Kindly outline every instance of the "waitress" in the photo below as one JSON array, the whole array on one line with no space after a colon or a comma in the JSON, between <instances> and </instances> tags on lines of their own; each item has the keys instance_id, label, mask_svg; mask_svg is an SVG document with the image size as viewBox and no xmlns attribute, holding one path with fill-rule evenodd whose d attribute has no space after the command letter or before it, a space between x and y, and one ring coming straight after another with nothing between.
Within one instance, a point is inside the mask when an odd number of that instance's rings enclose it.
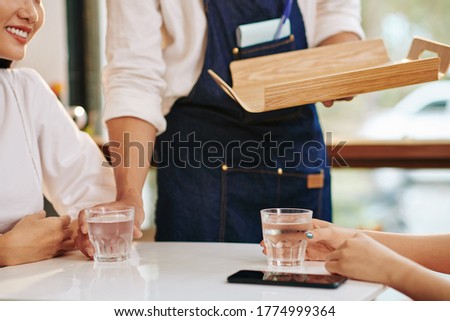
<instances>
[{"instance_id":1,"label":"waitress","mask_svg":"<svg viewBox=\"0 0 450 321\"><path fill-rule=\"evenodd\" d=\"M144 217L141 194L151 159L157 167L158 197L156 213L157 241L201 241L258 242L262 239L259 209L270 207L299 207L313 209L315 217L331 221L330 179L326 161L326 150L314 104L259 114L248 113L224 93L208 75L207 70L212 69L231 85L229 64L235 60L329 44L360 39L363 35L360 24L360 5L358 0L299 1L265 0L190 0L138 1L130 5L127 1L108 0L107 63L104 74L106 101L105 118L113 148L112 152L117 186L117 202L137 206L136 226L140 226ZM291 30L281 38L240 49L236 39L236 28L241 25L279 18L287 11Z\"/></svg>"}]
</instances>

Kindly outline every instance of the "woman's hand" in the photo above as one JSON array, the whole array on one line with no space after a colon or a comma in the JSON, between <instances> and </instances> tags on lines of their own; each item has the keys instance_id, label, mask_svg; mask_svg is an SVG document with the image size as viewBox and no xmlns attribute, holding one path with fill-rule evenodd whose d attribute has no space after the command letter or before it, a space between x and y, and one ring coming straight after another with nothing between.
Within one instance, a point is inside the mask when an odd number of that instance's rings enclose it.
<instances>
[{"instance_id":1,"label":"woman's hand","mask_svg":"<svg viewBox=\"0 0 450 321\"><path fill-rule=\"evenodd\" d=\"M70 228L71 219L69 216L53 217L45 217L45 210L38 213L29 215L23 218L8 232L0 236L2 247L6 249L8 254L2 258L2 265L15 265L43 260L57 256L67 251L74 250L75 246L73 239L73 229Z\"/></svg>"},{"instance_id":2,"label":"woman's hand","mask_svg":"<svg viewBox=\"0 0 450 321\"><path fill-rule=\"evenodd\" d=\"M347 228L339 227L331 223L322 220L312 219L312 227L305 235L305 240L308 240L308 244L306 250L306 260L325 261L327 256L343 244L348 239L354 236L357 232L357 230Z\"/></svg>"},{"instance_id":3,"label":"woman's hand","mask_svg":"<svg viewBox=\"0 0 450 321\"><path fill-rule=\"evenodd\" d=\"M407 259L401 256L387 247L363 233L357 233L355 236L345 241L338 249L327 256L325 266L327 270L331 273L339 274L354 279L380 283L390 285L393 273L400 273L401 269L408 265L401 262L406 263Z\"/></svg>"},{"instance_id":4,"label":"woman's hand","mask_svg":"<svg viewBox=\"0 0 450 321\"><path fill-rule=\"evenodd\" d=\"M326 257L337 248L343 244L346 240L354 236L357 231L352 229L339 227L331 223L313 218L311 225L311 229L303 235L299 237L302 240L307 240L308 244L306 250L306 260L325 261ZM263 240L260 244L263 248L263 253L266 254L266 250Z\"/></svg>"}]
</instances>

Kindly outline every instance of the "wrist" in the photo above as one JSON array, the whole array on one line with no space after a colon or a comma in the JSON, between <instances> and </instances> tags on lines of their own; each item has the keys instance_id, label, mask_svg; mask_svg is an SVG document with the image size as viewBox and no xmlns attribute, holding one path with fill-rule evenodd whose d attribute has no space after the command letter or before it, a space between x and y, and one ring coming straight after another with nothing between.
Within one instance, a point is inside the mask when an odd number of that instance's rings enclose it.
<instances>
[{"instance_id":1,"label":"wrist","mask_svg":"<svg viewBox=\"0 0 450 321\"><path fill-rule=\"evenodd\" d=\"M8 244L9 240L7 233L5 234L0 234L0 267L2 267L10 265L9 261L8 263L8 258L7 253L11 252L10 251Z\"/></svg>"},{"instance_id":2,"label":"wrist","mask_svg":"<svg viewBox=\"0 0 450 321\"><path fill-rule=\"evenodd\" d=\"M345 42L356 41L361 40L360 36L357 34L353 32L341 32L339 33L331 36L321 42L318 46L322 46L336 44Z\"/></svg>"},{"instance_id":3,"label":"wrist","mask_svg":"<svg viewBox=\"0 0 450 321\"><path fill-rule=\"evenodd\" d=\"M123 187L117 190L116 201L132 200L136 202L142 203L141 190L136 187Z\"/></svg>"},{"instance_id":4,"label":"wrist","mask_svg":"<svg viewBox=\"0 0 450 321\"><path fill-rule=\"evenodd\" d=\"M140 195L144 186L147 175L147 169L142 170L138 170L131 168L116 168L114 171L116 184L117 198L122 197L126 195L133 195L135 194Z\"/></svg>"},{"instance_id":5,"label":"wrist","mask_svg":"<svg viewBox=\"0 0 450 321\"><path fill-rule=\"evenodd\" d=\"M385 267L386 272L382 274L386 276L382 283L391 287L397 289L403 285L407 282L407 280L411 278L415 271L415 264L409 260L399 256L394 258L386 262Z\"/></svg>"}]
</instances>

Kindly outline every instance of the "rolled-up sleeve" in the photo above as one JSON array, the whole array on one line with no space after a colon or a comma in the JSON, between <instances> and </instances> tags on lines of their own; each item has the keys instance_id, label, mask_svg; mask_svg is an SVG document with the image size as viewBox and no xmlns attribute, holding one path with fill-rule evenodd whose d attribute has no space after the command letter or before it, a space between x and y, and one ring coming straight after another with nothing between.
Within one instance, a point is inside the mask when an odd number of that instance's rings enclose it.
<instances>
[{"instance_id":1,"label":"rolled-up sleeve","mask_svg":"<svg viewBox=\"0 0 450 321\"><path fill-rule=\"evenodd\" d=\"M162 110L162 97L166 87L166 83L163 77L166 69L162 54L161 43L161 30L162 20L159 9L159 1L155 0L137 1L107 0L108 23L106 41L106 50L107 64L103 72L103 83L105 94L105 107L103 119L107 121L114 118L129 116L144 120L153 125L159 133L163 132L167 126Z\"/></svg>"},{"instance_id":2,"label":"rolled-up sleeve","mask_svg":"<svg viewBox=\"0 0 450 321\"><path fill-rule=\"evenodd\" d=\"M358 35L362 40L364 37L364 33L361 24L361 5L359 0L317 0L316 25L315 23L314 37L309 45L313 48L329 37L342 32L352 32Z\"/></svg>"}]
</instances>

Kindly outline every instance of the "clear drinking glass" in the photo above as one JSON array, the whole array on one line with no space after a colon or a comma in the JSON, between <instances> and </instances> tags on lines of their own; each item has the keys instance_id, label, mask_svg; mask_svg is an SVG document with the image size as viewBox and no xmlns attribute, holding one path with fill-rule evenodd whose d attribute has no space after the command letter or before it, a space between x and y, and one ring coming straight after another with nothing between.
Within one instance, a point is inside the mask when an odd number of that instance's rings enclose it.
<instances>
[{"instance_id":1,"label":"clear drinking glass","mask_svg":"<svg viewBox=\"0 0 450 321\"><path fill-rule=\"evenodd\" d=\"M94 260L100 262L115 262L124 261L129 258L133 236L134 217L135 209L131 206L101 206L90 208L85 210L86 218L88 226L88 232L89 238L95 249Z\"/></svg>"},{"instance_id":2,"label":"clear drinking glass","mask_svg":"<svg viewBox=\"0 0 450 321\"><path fill-rule=\"evenodd\" d=\"M261 210L262 231L266 248L267 257L269 265L280 266L301 266L305 258L305 254L307 242L304 238L304 233L310 229L313 211L308 209L290 208L274 208L270 209L265 209Z\"/></svg>"}]
</instances>

